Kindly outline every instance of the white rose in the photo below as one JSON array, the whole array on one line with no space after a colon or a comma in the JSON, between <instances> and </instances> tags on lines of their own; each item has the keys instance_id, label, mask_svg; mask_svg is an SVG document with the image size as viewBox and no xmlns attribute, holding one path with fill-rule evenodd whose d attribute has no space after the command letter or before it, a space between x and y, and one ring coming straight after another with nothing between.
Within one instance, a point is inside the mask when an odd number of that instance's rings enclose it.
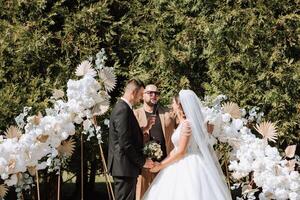
<instances>
[{"instance_id":1,"label":"white rose","mask_svg":"<svg viewBox=\"0 0 300 200\"><path fill-rule=\"evenodd\" d=\"M10 178L11 179L6 180L5 183L7 186L12 186L17 184L18 180L17 176L15 175L17 174L13 174Z\"/></svg>"},{"instance_id":2,"label":"white rose","mask_svg":"<svg viewBox=\"0 0 300 200\"><path fill-rule=\"evenodd\" d=\"M222 118L223 122L227 123L230 122L231 117L230 114L226 113L222 115Z\"/></svg>"}]
</instances>

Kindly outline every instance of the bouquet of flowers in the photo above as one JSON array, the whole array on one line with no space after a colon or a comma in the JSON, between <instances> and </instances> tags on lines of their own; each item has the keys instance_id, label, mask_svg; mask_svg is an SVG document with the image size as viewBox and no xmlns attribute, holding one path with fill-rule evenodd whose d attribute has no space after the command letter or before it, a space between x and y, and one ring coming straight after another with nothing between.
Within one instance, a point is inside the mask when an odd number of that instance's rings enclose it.
<instances>
[{"instance_id":1,"label":"bouquet of flowers","mask_svg":"<svg viewBox=\"0 0 300 200\"><path fill-rule=\"evenodd\" d=\"M161 149L161 145L154 141L154 140L150 140L152 141L147 142L144 147L143 150L143 152L146 157L156 161L160 159L163 155L163 151Z\"/></svg>"}]
</instances>

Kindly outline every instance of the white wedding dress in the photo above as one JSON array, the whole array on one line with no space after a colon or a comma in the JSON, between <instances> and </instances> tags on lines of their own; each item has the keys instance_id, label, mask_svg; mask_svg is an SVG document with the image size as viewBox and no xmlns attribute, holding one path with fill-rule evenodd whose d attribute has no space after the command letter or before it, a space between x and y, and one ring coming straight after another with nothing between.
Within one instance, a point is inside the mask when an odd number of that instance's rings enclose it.
<instances>
[{"instance_id":1,"label":"white wedding dress","mask_svg":"<svg viewBox=\"0 0 300 200\"><path fill-rule=\"evenodd\" d=\"M206 164L205 159L202 154L192 133L192 135L189 142L187 151L184 157L168 166L160 171L149 188L144 195L143 200L227 200L231 199L230 193L224 181L223 174L219 175L219 172L214 173L214 171L210 169L209 164ZM181 123L172 135L172 140L175 150L178 148L181 131L183 125Z\"/></svg>"}]
</instances>

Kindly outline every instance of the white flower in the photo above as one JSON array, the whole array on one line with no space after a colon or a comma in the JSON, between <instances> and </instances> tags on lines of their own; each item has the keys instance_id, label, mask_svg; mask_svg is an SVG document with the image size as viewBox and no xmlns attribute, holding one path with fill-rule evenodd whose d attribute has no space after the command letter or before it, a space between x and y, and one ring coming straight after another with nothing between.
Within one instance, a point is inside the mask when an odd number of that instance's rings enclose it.
<instances>
[{"instance_id":1,"label":"white flower","mask_svg":"<svg viewBox=\"0 0 300 200\"><path fill-rule=\"evenodd\" d=\"M105 55L105 51L102 47L101 51L99 51L96 55L96 59L95 63L96 65L96 69L100 70L101 69L104 67L105 67L105 60L107 60L107 57Z\"/></svg>"},{"instance_id":2,"label":"white flower","mask_svg":"<svg viewBox=\"0 0 300 200\"><path fill-rule=\"evenodd\" d=\"M105 125L109 126L110 120L106 118L104 121L104 125Z\"/></svg>"},{"instance_id":3,"label":"white flower","mask_svg":"<svg viewBox=\"0 0 300 200\"><path fill-rule=\"evenodd\" d=\"M83 128L85 131L89 130L92 124L92 122L91 121L87 119L87 121L86 119L83 123Z\"/></svg>"},{"instance_id":4,"label":"white flower","mask_svg":"<svg viewBox=\"0 0 300 200\"><path fill-rule=\"evenodd\" d=\"M283 200L288 199L288 191L283 189L276 189L275 192L276 199L282 199Z\"/></svg>"},{"instance_id":5,"label":"white flower","mask_svg":"<svg viewBox=\"0 0 300 200\"><path fill-rule=\"evenodd\" d=\"M290 178L293 180L299 180L300 176L299 178L299 172L297 171L292 171L290 174Z\"/></svg>"},{"instance_id":6,"label":"white flower","mask_svg":"<svg viewBox=\"0 0 300 200\"><path fill-rule=\"evenodd\" d=\"M13 186L17 184L18 180L17 176L18 175L15 174L11 175L10 179L5 180L5 184L10 187L11 186Z\"/></svg>"},{"instance_id":7,"label":"white flower","mask_svg":"<svg viewBox=\"0 0 300 200\"><path fill-rule=\"evenodd\" d=\"M281 158L277 149L277 148L269 146L268 144L265 149L265 155L270 158L270 159L276 161L274 160L279 161Z\"/></svg>"},{"instance_id":8,"label":"white flower","mask_svg":"<svg viewBox=\"0 0 300 200\"><path fill-rule=\"evenodd\" d=\"M233 119L232 123L233 127L237 130L239 130L243 128L243 121L240 119Z\"/></svg>"},{"instance_id":9,"label":"white flower","mask_svg":"<svg viewBox=\"0 0 300 200\"><path fill-rule=\"evenodd\" d=\"M250 129L246 127L242 127L240 130L241 134L242 134L246 135L250 133Z\"/></svg>"},{"instance_id":10,"label":"white flower","mask_svg":"<svg viewBox=\"0 0 300 200\"><path fill-rule=\"evenodd\" d=\"M292 191L296 191L300 189L299 184L300 183L295 182L291 182L290 184L290 188Z\"/></svg>"},{"instance_id":11,"label":"white flower","mask_svg":"<svg viewBox=\"0 0 300 200\"><path fill-rule=\"evenodd\" d=\"M230 114L226 113L222 115L222 118L223 122L228 123L229 123L231 118Z\"/></svg>"},{"instance_id":12,"label":"white flower","mask_svg":"<svg viewBox=\"0 0 300 200\"><path fill-rule=\"evenodd\" d=\"M299 194L295 192L291 192L290 194L289 192L289 199L291 200L295 200L299 199Z\"/></svg>"}]
</instances>

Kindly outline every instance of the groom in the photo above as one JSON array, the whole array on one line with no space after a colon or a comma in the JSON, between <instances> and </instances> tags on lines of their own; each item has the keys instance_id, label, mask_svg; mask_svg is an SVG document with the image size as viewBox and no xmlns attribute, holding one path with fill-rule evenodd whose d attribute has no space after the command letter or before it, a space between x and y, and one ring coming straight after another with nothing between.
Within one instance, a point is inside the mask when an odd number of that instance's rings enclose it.
<instances>
[{"instance_id":1,"label":"groom","mask_svg":"<svg viewBox=\"0 0 300 200\"><path fill-rule=\"evenodd\" d=\"M143 143L143 134L132 110L132 106L139 103L142 99L144 90L144 83L138 79L129 80L125 88L124 94L115 106L110 117L109 132L108 164L108 169L113 177L114 183L115 200L134 200L135 197L137 178L140 173L142 168L152 168L155 164L150 160L146 160L142 153Z\"/></svg>"}]
</instances>

